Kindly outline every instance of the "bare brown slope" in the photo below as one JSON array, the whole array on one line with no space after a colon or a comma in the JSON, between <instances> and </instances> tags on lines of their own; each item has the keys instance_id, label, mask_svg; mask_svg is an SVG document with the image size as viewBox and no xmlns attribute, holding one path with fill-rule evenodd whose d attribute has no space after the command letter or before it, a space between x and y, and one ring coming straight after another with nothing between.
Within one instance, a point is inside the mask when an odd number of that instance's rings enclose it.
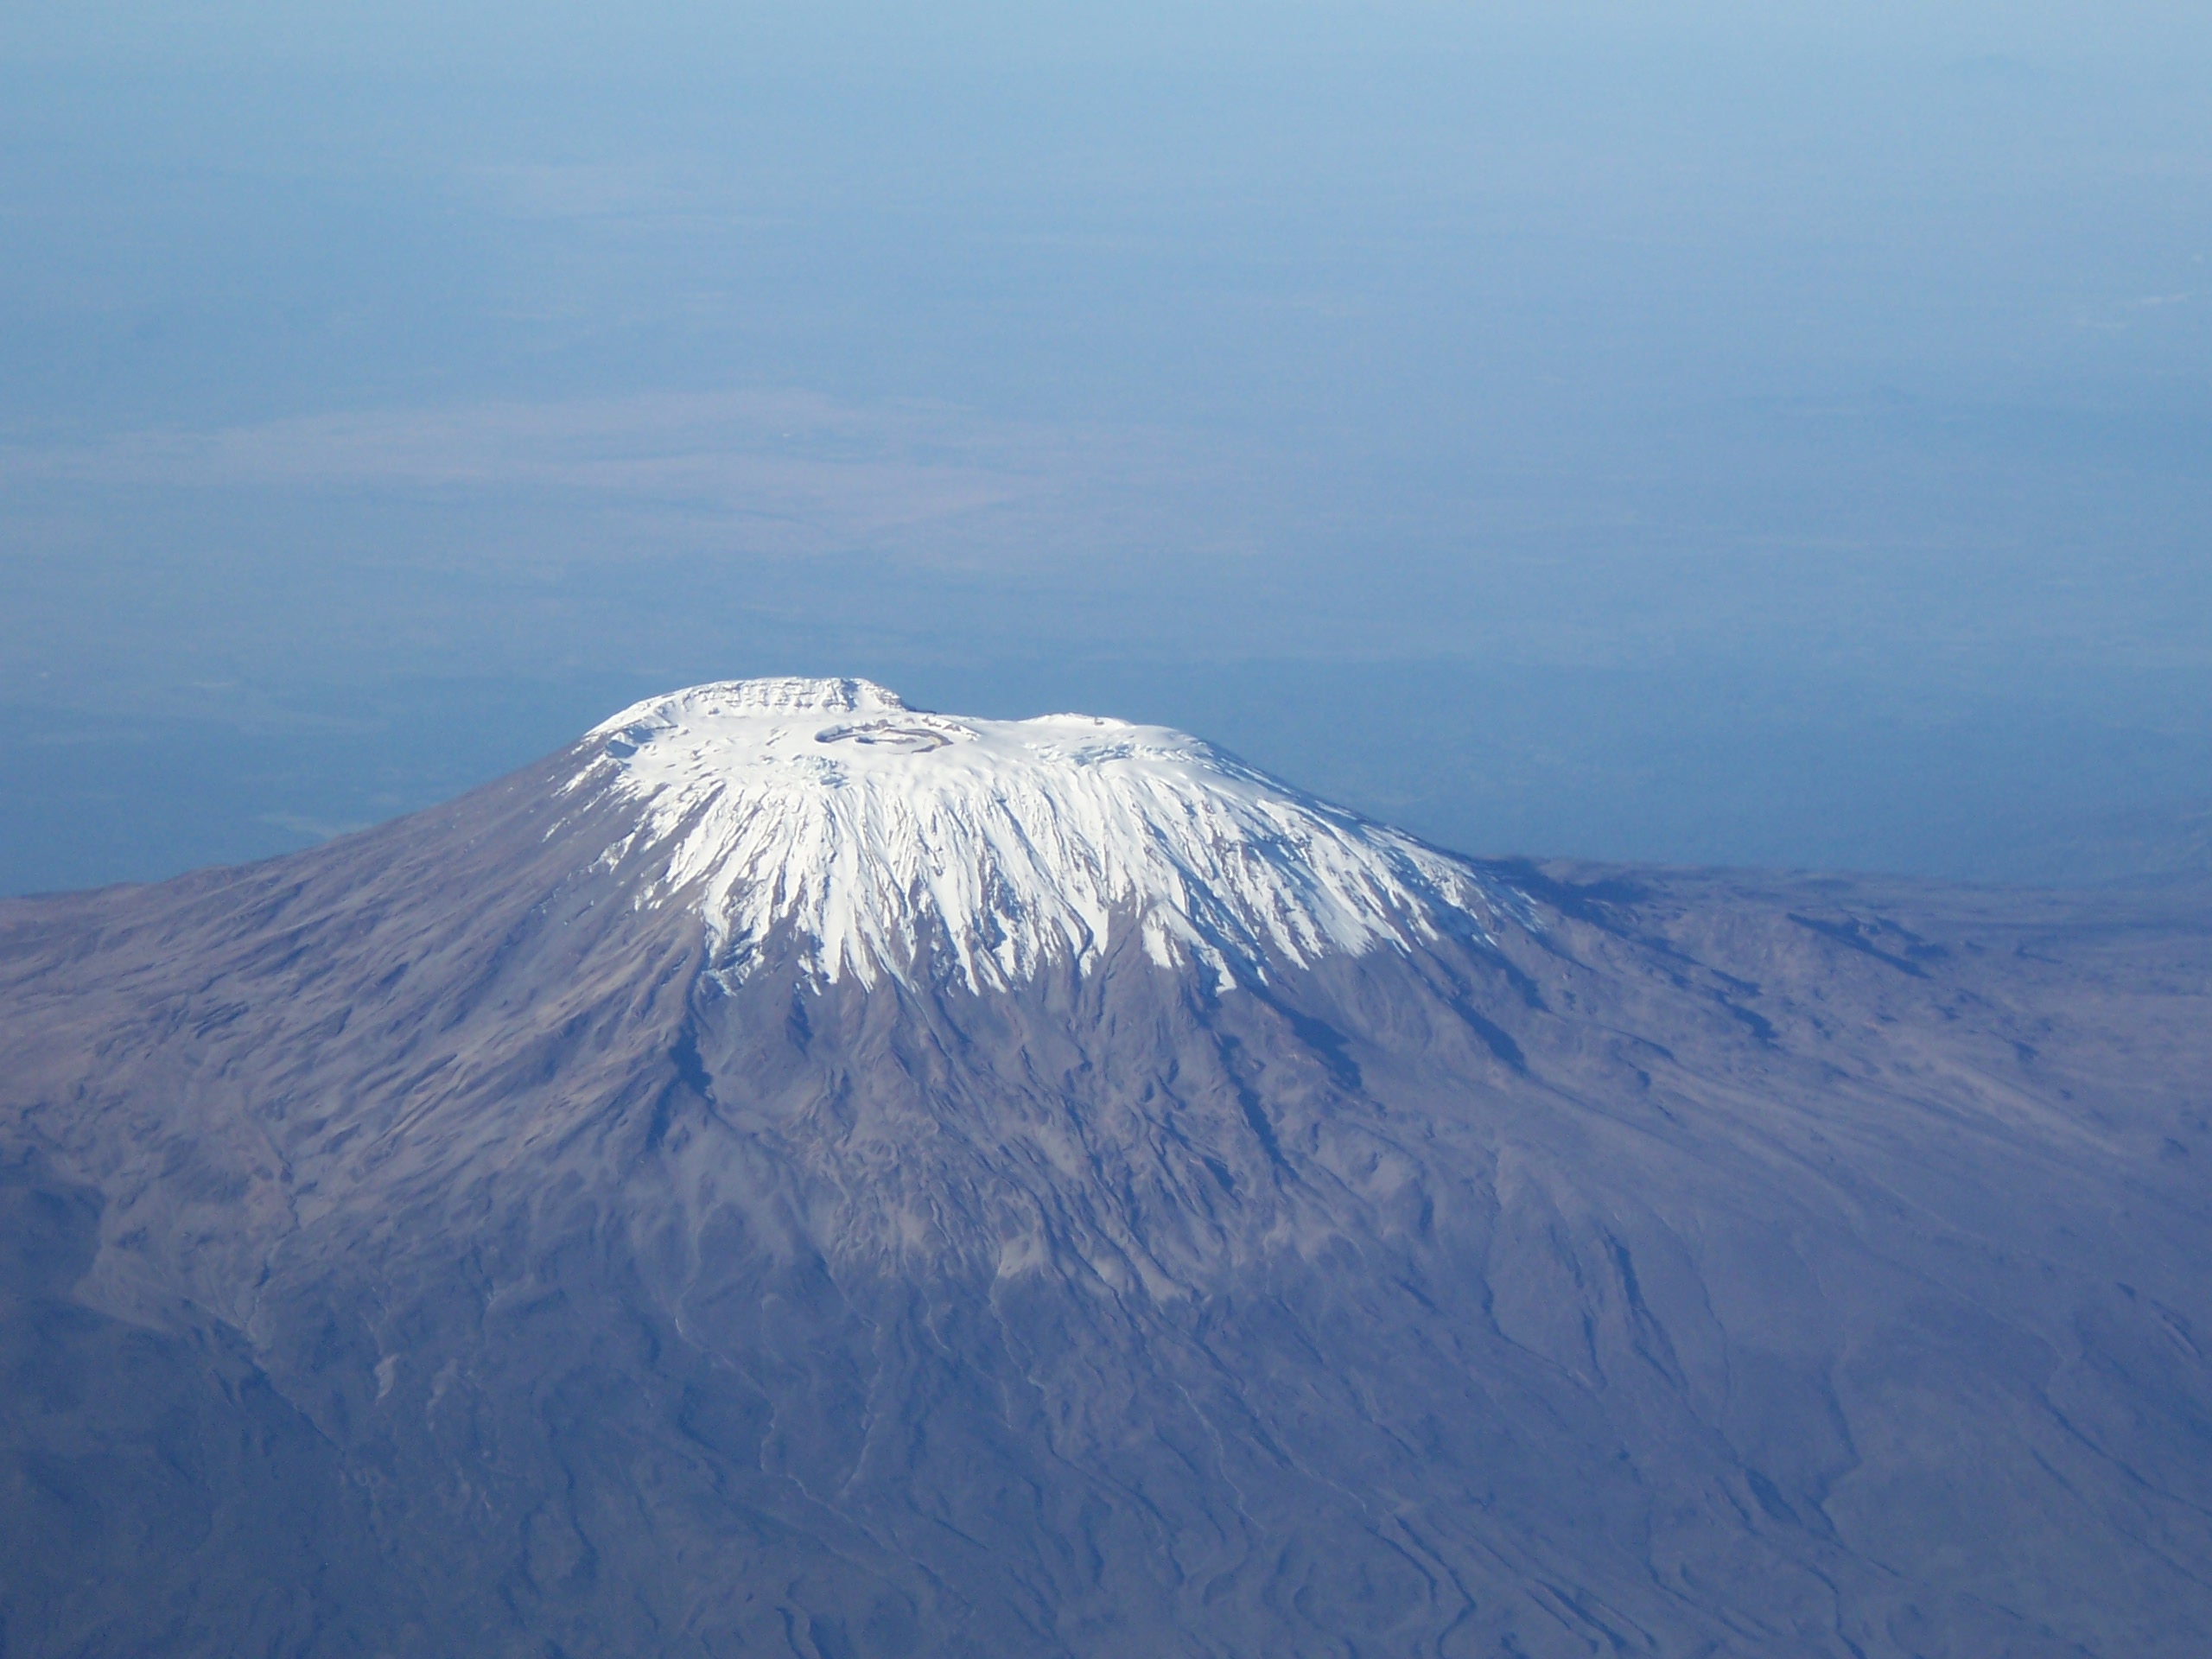
<instances>
[{"instance_id":1,"label":"bare brown slope","mask_svg":"<svg viewBox=\"0 0 2212 1659\"><path fill-rule=\"evenodd\" d=\"M1219 996L1136 959L993 998L938 989L810 989L773 968L724 988L682 908L639 908L630 873L594 864L604 827L562 820L555 763L418 819L251 869L0 908L0 1117L16 1191L76 1240L6 1328L25 1377L109 1342L156 1354L137 1368L83 1358L73 1395L10 1384L11 1516L61 1540L3 1567L5 1651L625 1653L2195 1655L2212 1626L2212 1403L2205 1116L2212 934L2201 911L1847 884L1518 868L1534 923L1482 948L1343 959ZM285 1594L156 1626L146 1591L250 1561ZM154 1409L168 1411L181 1475L132 1474Z\"/></svg>"}]
</instances>

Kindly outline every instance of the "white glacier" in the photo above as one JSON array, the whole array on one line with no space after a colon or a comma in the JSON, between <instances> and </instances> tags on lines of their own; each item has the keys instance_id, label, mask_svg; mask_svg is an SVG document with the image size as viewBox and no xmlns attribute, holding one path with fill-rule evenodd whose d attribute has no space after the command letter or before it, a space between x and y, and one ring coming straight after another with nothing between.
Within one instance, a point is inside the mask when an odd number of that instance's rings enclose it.
<instances>
[{"instance_id":1,"label":"white glacier","mask_svg":"<svg viewBox=\"0 0 2212 1659\"><path fill-rule=\"evenodd\" d=\"M609 864L645 855L654 869L643 902L690 901L703 911L722 972L741 977L772 931L791 929L810 972L826 981L906 976L925 932L950 949L958 976L971 989L1009 985L1057 961L1091 968L1122 929L1135 928L1155 963L1202 963L1223 982L1264 976L1269 957L1306 965L1324 953L1406 946L1443 931L1485 934L1492 908L1512 899L1465 864L1400 833L1308 797L1177 730L1062 714L1016 721L957 718L909 709L896 695L866 680L775 678L711 683L643 701L593 728L570 792L629 804L634 829L605 854Z\"/></svg>"}]
</instances>

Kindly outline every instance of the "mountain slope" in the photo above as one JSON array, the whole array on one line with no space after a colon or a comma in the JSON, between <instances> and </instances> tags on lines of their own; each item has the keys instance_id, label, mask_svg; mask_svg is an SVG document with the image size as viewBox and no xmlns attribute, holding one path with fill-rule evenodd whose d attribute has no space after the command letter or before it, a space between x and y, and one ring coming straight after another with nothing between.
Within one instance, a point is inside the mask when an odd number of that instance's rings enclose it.
<instances>
[{"instance_id":1,"label":"mountain slope","mask_svg":"<svg viewBox=\"0 0 2212 1659\"><path fill-rule=\"evenodd\" d=\"M1465 862L1302 797L1178 734L1066 718L1009 725L918 715L862 682L705 687L620 715L562 755L441 810L268 865L0 907L0 1193L22 1268L9 1311L0 1650L29 1652L1052 1654L2194 1655L2212 1627L2211 1312L2204 915L2037 897Z\"/></svg>"}]
</instances>

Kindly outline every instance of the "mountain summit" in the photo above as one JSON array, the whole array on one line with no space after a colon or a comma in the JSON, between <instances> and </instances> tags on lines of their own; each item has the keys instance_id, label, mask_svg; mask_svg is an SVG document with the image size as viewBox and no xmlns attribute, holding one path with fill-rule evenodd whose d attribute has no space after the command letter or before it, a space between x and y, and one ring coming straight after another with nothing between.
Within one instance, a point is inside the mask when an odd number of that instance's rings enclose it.
<instances>
[{"instance_id":1,"label":"mountain summit","mask_svg":"<svg viewBox=\"0 0 2212 1659\"><path fill-rule=\"evenodd\" d=\"M863 680L752 680L657 697L457 802L284 858L160 884L0 903L0 1654L354 1656L389 1653L887 1659L1704 1655L1758 1659L2196 1659L2212 1637L2211 918L2181 896L2088 900L1847 880L1468 861L1318 801L1179 733L1074 715L1001 722L919 712Z\"/></svg>"},{"instance_id":2,"label":"mountain summit","mask_svg":"<svg viewBox=\"0 0 2212 1659\"><path fill-rule=\"evenodd\" d=\"M649 854L654 900L683 897L709 920L719 971L741 977L779 927L802 938L806 964L827 981L906 976L926 941L969 989L1010 985L1054 963L1090 970L1126 935L1160 967L1199 963L1219 982L1265 976L1268 959L1300 966L1327 951L1360 952L1479 927L1490 898L1470 868L1394 831L1311 798L1178 731L1072 714L1016 721L958 719L910 709L896 695L862 679L760 679L701 686L633 705L589 734L591 758L563 788L583 799L634 803L643 822L607 855L614 864Z\"/></svg>"}]
</instances>

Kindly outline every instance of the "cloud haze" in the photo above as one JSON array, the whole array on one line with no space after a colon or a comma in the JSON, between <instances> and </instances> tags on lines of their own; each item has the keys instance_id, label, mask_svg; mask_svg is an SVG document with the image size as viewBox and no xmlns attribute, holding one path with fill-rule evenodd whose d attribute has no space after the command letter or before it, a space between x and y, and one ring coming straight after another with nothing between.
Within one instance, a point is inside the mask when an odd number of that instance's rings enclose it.
<instances>
[{"instance_id":1,"label":"cloud haze","mask_svg":"<svg viewBox=\"0 0 2212 1659\"><path fill-rule=\"evenodd\" d=\"M1274 7L479 9L107 5L16 16L0 26L0 211L12 252L0 275L0 680L19 791L0 815L4 886L100 880L257 852L429 799L518 760L639 690L756 669L855 670L989 714L1089 703L1205 728L1282 770L1464 846L2001 874L2111 812L2189 814L2212 794L2212 41L2186 8Z\"/></svg>"}]
</instances>

